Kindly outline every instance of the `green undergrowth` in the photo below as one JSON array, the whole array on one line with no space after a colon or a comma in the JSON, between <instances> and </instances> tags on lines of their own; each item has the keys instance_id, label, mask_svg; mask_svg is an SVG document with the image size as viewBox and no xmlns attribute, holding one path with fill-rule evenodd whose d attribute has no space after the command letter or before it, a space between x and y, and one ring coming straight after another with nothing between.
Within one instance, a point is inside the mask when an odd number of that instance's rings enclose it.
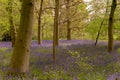
<instances>
[{"instance_id":1,"label":"green undergrowth","mask_svg":"<svg viewBox=\"0 0 120 80\"><path fill-rule=\"evenodd\" d=\"M33 73L35 78L36 76L37 80L72 80L72 77L68 74L70 73L67 73L63 70L57 70L59 71L51 70L47 71L49 72L44 72L39 70L39 73L38 70L33 70L32 73L32 75Z\"/></svg>"},{"instance_id":2,"label":"green undergrowth","mask_svg":"<svg viewBox=\"0 0 120 80\"><path fill-rule=\"evenodd\" d=\"M42 53L48 53L52 52L52 49L50 48L39 48L38 50L37 48L35 52Z\"/></svg>"},{"instance_id":3,"label":"green undergrowth","mask_svg":"<svg viewBox=\"0 0 120 80\"><path fill-rule=\"evenodd\" d=\"M7 50L9 49L4 47L2 48L0 48L0 53L3 53Z\"/></svg>"},{"instance_id":4,"label":"green undergrowth","mask_svg":"<svg viewBox=\"0 0 120 80\"><path fill-rule=\"evenodd\" d=\"M120 53L120 48L119 49L118 47L117 52Z\"/></svg>"},{"instance_id":5,"label":"green undergrowth","mask_svg":"<svg viewBox=\"0 0 120 80\"><path fill-rule=\"evenodd\" d=\"M33 54L33 52L30 59L30 63L34 63L30 65L30 73L26 75L21 77L22 76L11 77L7 76L5 77L8 77L7 80L107 80L108 73L109 74L117 72L120 72L120 65L119 61L114 62L110 62L108 61L112 61L112 55L106 53L105 55L96 53L96 55L88 56L84 51L82 52L79 50L74 51L70 50L67 51L69 52L65 53L71 57L65 59L71 59L73 60L68 60L70 64L66 65L69 67L65 68L58 65L56 66L58 67L54 67L52 63L50 64L40 64L36 62L42 61L40 62L45 62L49 61L48 59L43 57L41 61L40 57L37 55L36 54L38 53ZM0 59L0 68L1 66L0 73L0 80L4 80L5 74L3 67L4 68L5 68L9 66L10 60L12 53L12 51L7 53L3 53L8 49L1 49L0 52L1 52ZM44 48L40 49L36 49L36 52L43 53L48 53L52 55L51 51L48 50ZM106 63L104 66L103 63L101 63L105 61ZM47 68L46 69L41 68L47 66ZM63 55L66 55L64 54L60 53ZM43 55L41 56L40 54L41 58ZM37 68L35 67L36 65L37 67ZM58 51L60 51L59 49ZM65 64L67 64L66 62ZM51 58L52 60L52 57Z\"/></svg>"}]
</instances>

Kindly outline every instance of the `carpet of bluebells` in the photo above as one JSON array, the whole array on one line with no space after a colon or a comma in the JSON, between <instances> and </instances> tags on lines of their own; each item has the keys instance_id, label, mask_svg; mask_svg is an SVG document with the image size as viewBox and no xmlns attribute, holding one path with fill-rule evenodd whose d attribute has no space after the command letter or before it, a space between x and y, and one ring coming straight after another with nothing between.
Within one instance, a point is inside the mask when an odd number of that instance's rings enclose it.
<instances>
[{"instance_id":1,"label":"carpet of bluebells","mask_svg":"<svg viewBox=\"0 0 120 80\"><path fill-rule=\"evenodd\" d=\"M87 40L69 40L71 41L64 40L60 40L59 42L59 46L57 46L56 51L56 64L53 64L52 55L52 41L48 40L50 41L45 40L41 45L38 45L36 40L31 43L31 49L30 64L30 68L29 72L25 75L21 76L14 76L6 75L9 66L10 60L12 54L12 50L11 43L9 42L0 42L0 80L120 80L120 43L119 41L115 41L114 50L112 53L108 53L107 50L107 42L103 41L100 41L97 45L97 46L94 45L95 41Z\"/></svg>"}]
</instances>

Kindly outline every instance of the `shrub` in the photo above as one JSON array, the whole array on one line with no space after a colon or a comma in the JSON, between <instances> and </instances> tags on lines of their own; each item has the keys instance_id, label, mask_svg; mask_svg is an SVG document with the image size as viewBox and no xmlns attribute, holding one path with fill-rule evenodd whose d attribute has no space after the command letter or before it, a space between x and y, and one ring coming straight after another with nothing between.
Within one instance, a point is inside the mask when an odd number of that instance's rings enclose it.
<instances>
[{"instance_id":1,"label":"shrub","mask_svg":"<svg viewBox=\"0 0 120 80\"><path fill-rule=\"evenodd\" d=\"M2 35L2 41L11 41L10 31L9 33L8 31L6 32Z\"/></svg>"}]
</instances>

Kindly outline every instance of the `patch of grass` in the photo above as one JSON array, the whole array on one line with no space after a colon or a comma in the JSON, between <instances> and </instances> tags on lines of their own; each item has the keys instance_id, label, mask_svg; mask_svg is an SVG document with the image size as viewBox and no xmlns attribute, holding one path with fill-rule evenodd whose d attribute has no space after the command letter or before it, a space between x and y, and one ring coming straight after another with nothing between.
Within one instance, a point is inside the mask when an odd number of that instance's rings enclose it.
<instances>
[{"instance_id":1,"label":"patch of grass","mask_svg":"<svg viewBox=\"0 0 120 80\"><path fill-rule=\"evenodd\" d=\"M89 59L87 56L83 56L84 54L85 53L81 53L77 51L70 51L68 52L72 57L73 58L75 59L75 62L74 62L79 68L80 69L83 71L89 71L93 69L93 65L92 65L88 63Z\"/></svg>"},{"instance_id":2,"label":"patch of grass","mask_svg":"<svg viewBox=\"0 0 120 80\"><path fill-rule=\"evenodd\" d=\"M45 48L40 48L36 50L36 52L41 53L48 53L52 50L51 49Z\"/></svg>"},{"instance_id":3,"label":"patch of grass","mask_svg":"<svg viewBox=\"0 0 120 80\"><path fill-rule=\"evenodd\" d=\"M78 77L78 80L107 80L104 72L103 73L97 72L92 72L86 73L82 72L84 73L80 73Z\"/></svg>"},{"instance_id":4,"label":"patch of grass","mask_svg":"<svg viewBox=\"0 0 120 80\"><path fill-rule=\"evenodd\" d=\"M9 49L7 48L3 48L5 47L1 48L0 49L1 54L2 53L6 51L7 50Z\"/></svg>"},{"instance_id":5,"label":"patch of grass","mask_svg":"<svg viewBox=\"0 0 120 80\"><path fill-rule=\"evenodd\" d=\"M118 47L117 52L120 53L120 48L119 49Z\"/></svg>"},{"instance_id":6,"label":"patch of grass","mask_svg":"<svg viewBox=\"0 0 120 80\"><path fill-rule=\"evenodd\" d=\"M73 80L72 76L71 76L63 70L56 70L58 71L54 70L49 70L48 72L44 72L41 70L34 69L33 71L32 69L32 74L34 75L34 79L35 78L38 80Z\"/></svg>"},{"instance_id":7,"label":"patch of grass","mask_svg":"<svg viewBox=\"0 0 120 80\"><path fill-rule=\"evenodd\" d=\"M0 61L0 66L9 66L7 65L11 62L10 61L12 54L12 52L10 52L8 53L1 54L3 55L0 57L1 60Z\"/></svg>"},{"instance_id":8,"label":"patch of grass","mask_svg":"<svg viewBox=\"0 0 120 80\"><path fill-rule=\"evenodd\" d=\"M115 64L114 62L113 68L114 66L114 71L116 72L120 72L120 62L118 60Z\"/></svg>"}]
</instances>

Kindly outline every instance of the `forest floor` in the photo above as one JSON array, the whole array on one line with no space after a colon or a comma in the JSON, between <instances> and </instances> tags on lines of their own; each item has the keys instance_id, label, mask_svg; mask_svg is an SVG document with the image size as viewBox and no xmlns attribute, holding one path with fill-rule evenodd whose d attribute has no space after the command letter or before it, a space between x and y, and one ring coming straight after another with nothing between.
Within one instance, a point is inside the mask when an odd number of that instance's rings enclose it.
<instances>
[{"instance_id":1,"label":"forest floor","mask_svg":"<svg viewBox=\"0 0 120 80\"><path fill-rule=\"evenodd\" d=\"M28 76L18 77L20 76L14 77L15 78L9 76L5 76L6 72L7 71L9 66L10 60L12 54L12 50L11 43L9 42L0 42L0 80L120 80L119 74L120 76L120 43L119 41L115 41L114 50L112 53L108 53L107 50L107 42L103 41L100 41L97 45L97 46L94 45L94 41L88 40L69 40L71 41L64 40L60 40L59 42L59 46L57 46L56 60L56 64L53 64L52 55L52 41L43 41L42 45L38 45L37 42L38 41L33 41L31 45L30 67L30 72L26 75ZM119 78L119 79L115 79L118 78Z\"/></svg>"}]
</instances>

